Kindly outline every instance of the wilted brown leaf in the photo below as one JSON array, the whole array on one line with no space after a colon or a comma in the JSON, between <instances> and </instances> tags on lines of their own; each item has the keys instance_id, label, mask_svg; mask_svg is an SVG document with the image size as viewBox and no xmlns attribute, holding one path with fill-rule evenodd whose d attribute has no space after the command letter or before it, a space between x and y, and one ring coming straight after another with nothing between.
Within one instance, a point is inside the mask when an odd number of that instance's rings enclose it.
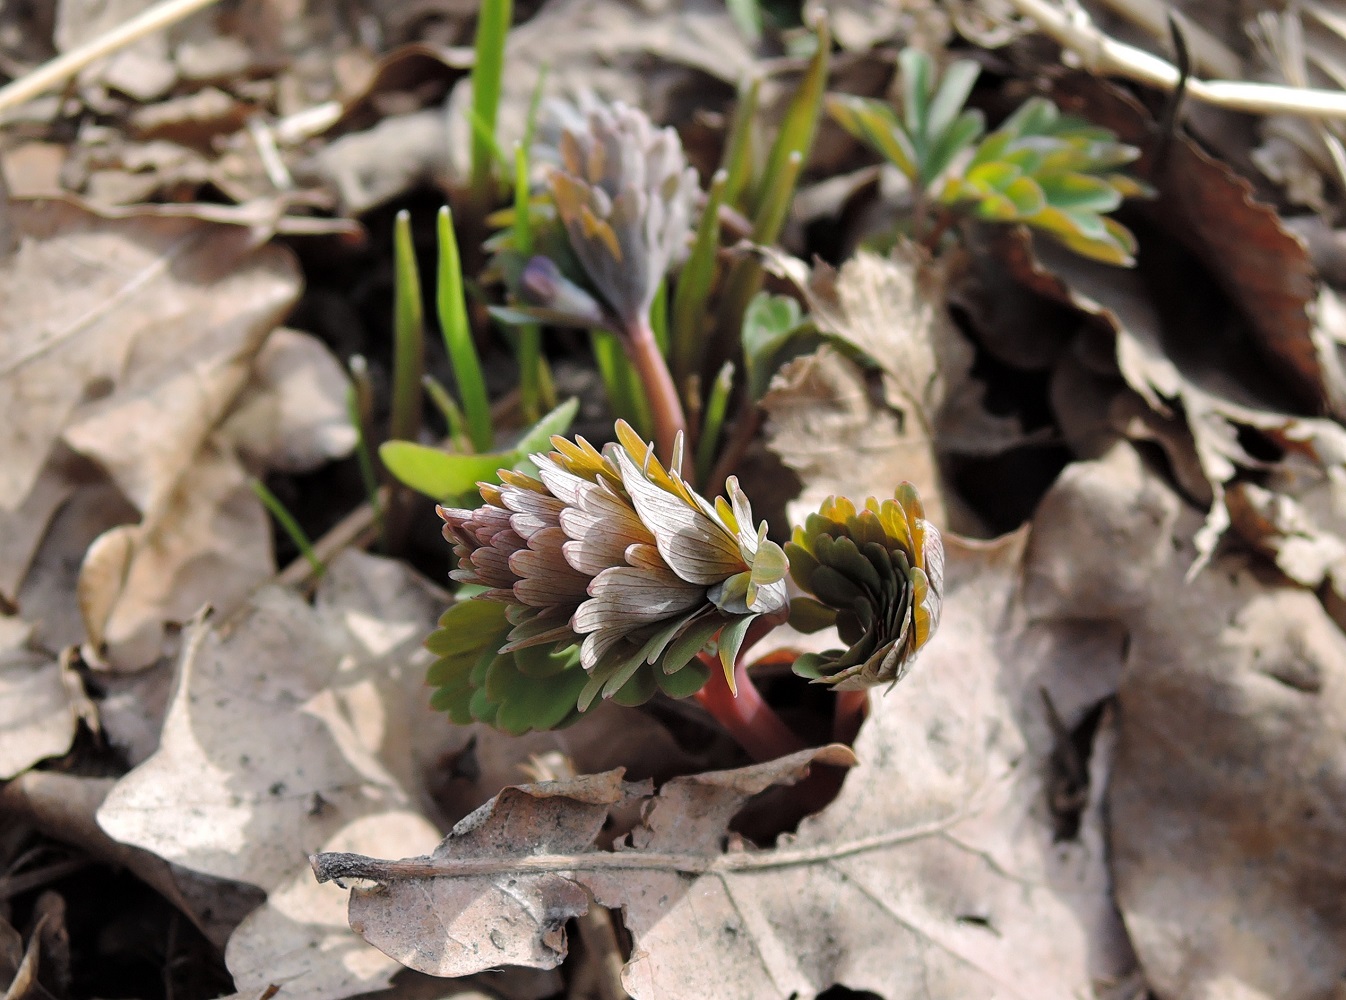
<instances>
[{"instance_id":1,"label":"wilted brown leaf","mask_svg":"<svg viewBox=\"0 0 1346 1000\"><path fill-rule=\"evenodd\" d=\"M1346 413L1346 384L1332 378L1335 359L1327 357L1314 335L1318 281L1304 243L1282 224L1274 208L1255 197L1250 183L1182 134L1174 134L1159 174L1150 175L1155 144L1151 138L1155 124L1135 98L1105 81L1074 73L1059 82L1054 95L1063 108L1115 131L1120 139L1144 150L1135 170L1158 188L1159 198L1136 204L1168 239L1188 250L1198 258L1247 323L1252 346L1260 362L1290 391L1294 407L1310 414L1325 406L1338 417Z\"/></svg>"},{"instance_id":2,"label":"wilted brown leaf","mask_svg":"<svg viewBox=\"0 0 1346 1000\"><path fill-rule=\"evenodd\" d=\"M903 685L874 699L873 714L855 746L859 760L835 802L768 851L722 846L727 824L751 794L808 764L810 753L747 769L672 780L649 803L628 847L607 854L591 845L610 804L634 792L613 773L581 779L579 786L547 785L507 791L460 825L433 855L400 864L336 857L315 862L326 877L375 877L381 887L352 894L351 920L372 942L416 968L448 975L507 961L554 964L559 958L561 919L588 906L586 888L605 906L622 908L635 948L623 982L636 998L812 996L836 982L891 998L988 995L1034 997L1078 995L1128 974L1133 964L1109 891L1100 808L1109 755L1102 739L1092 761L1093 790L1079 799L1079 839L1056 842L1047 791L1057 786L1048 766L1056 741L1039 692L1046 688L1060 714L1072 726L1113 689L1121 652L1120 633L1073 624L1042 628L1027 623L1017 597L1022 534L1001 542L954 549L941 631Z\"/></svg>"},{"instance_id":3,"label":"wilted brown leaf","mask_svg":"<svg viewBox=\"0 0 1346 1000\"><path fill-rule=\"evenodd\" d=\"M74 422L80 429L76 449L103 463L142 511L171 490L178 471L210 425L221 417L246 378L248 360L291 303L299 287L294 264L280 248L259 246L248 229L152 215L106 220L72 201L19 201L10 210L21 239L19 250L0 265L0 293L7 305L0 327L0 410L25 416L0 430L0 507L12 511L28 496L59 435ZM99 422L118 407L124 415L174 412L174 421L122 422L109 432Z\"/></svg>"},{"instance_id":4,"label":"wilted brown leaf","mask_svg":"<svg viewBox=\"0 0 1346 1000\"><path fill-rule=\"evenodd\" d=\"M51 656L26 648L32 627L14 618L0 616L0 780L8 780L43 759L63 754L68 750L75 735L78 715L65 682L61 665Z\"/></svg>"},{"instance_id":5,"label":"wilted brown leaf","mask_svg":"<svg viewBox=\"0 0 1346 1000\"><path fill-rule=\"evenodd\" d=\"M268 892L268 903L247 917L230 939L225 958L240 990L284 979L299 996L329 1000L383 987L394 968L390 961L345 934L340 904L305 878L304 858L314 850L339 848L407 853L436 833L395 776L412 772L408 706L413 698L424 703L423 672L428 659L418 644L434 623L439 603L405 568L391 564L402 585L357 579L382 573L383 560L348 552L331 570L342 588L313 608L289 592L273 588L259 592L244 613L222 629L200 620L190 627L158 752L119 782L98 812L99 825L114 838L198 872L253 884Z\"/></svg>"},{"instance_id":6,"label":"wilted brown leaf","mask_svg":"<svg viewBox=\"0 0 1346 1000\"><path fill-rule=\"evenodd\" d=\"M762 403L769 417L766 433L768 445L801 479L803 486L799 496L786 505L791 522L798 523L830 495L860 496L875 495L889 496L904 479L917 485L929 515L938 524L945 524L939 474L927 437L917 432L909 434L896 413L872 397L862 369L831 346L824 346L814 353L787 363L778 373Z\"/></svg>"},{"instance_id":7,"label":"wilted brown leaf","mask_svg":"<svg viewBox=\"0 0 1346 1000\"><path fill-rule=\"evenodd\" d=\"M1129 639L1119 695L1119 743L1108 802L1116 893L1146 977L1158 996L1183 1000L1214 996L1298 1000L1335 996L1346 968L1346 870L1338 846L1346 836L1346 762L1341 753L1346 727L1346 640L1311 592L1272 578L1239 554L1220 556L1190 582L1184 581L1202 517L1121 443L1100 460L1072 465L1041 504L1029 558L1030 606L1037 618L1121 623Z\"/></svg>"}]
</instances>

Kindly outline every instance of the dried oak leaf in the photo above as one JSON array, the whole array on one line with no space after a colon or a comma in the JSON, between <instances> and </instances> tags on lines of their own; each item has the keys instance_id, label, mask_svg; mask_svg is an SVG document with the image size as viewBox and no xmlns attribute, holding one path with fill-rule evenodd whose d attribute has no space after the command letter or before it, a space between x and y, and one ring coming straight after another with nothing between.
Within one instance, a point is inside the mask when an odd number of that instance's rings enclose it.
<instances>
[{"instance_id":1,"label":"dried oak leaf","mask_svg":"<svg viewBox=\"0 0 1346 1000\"><path fill-rule=\"evenodd\" d=\"M1084 74L1071 74L1058 81L1053 95L1062 108L1116 132L1120 140L1145 150L1134 170L1158 189L1158 198L1135 206L1158 228L1199 258L1247 322L1257 354L1291 391L1297 408L1313 414L1325 408L1338 417L1346 413L1346 385L1333 352L1326 352L1316 331L1318 280L1304 243L1281 223L1274 208L1257 200L1248 182L1182 134L1174 134L1158 173L1154 174L1153 120L1135 99L1114 85Z\"/></svg>"},{"instance_id":2,"label":"dried oak leaf","mask_svg":"<svg viewBox=\"0 0 1346 1000\"><path fill-rule=\"evenodd\" d=\"M78 715L62 666L55 658L27 647L32 626L15 618L0 615L0 780L8 780L43 759L64 754L69 748L75 735Z\"/></svg>"},{"instance_id":3,"label":"dried oak leaf","mask_svg":"<svg viewBox=\"0 0 1346 1000\"><path fill-rule=\"evenodd\" d=\"M185 621L205 602L228 612L273 570L269 518L249 486L247 474L273 468L300 473L352 450L355 439L344 410L346 378L326 347L310 335L282 328L271 333L251 361L232 407L172 472L171 492L157 498L138 523L125 523L101 535L85 553L78 584L79 601L89 639L115 668L134 669L152 661L159 652L164 622ZM98 429L104 461L121 448L112 431L140 426L147 416L135 397L118 406L115 394ZM188 439L168 445L169 455L192 443Z\"/></svg>"},{"instance_id":4,"label":"dried oak leaf","mask_svg":"<svg viewBox=\"0 0 1346 1000\"><path fill-rule=\"evenodd\" d=\"M1115 415L1138 438L1159 438L1187 479L1188 459L1173 420L1185 425L1197 465L1209 486L1193 496L1211 500L1205 527L1197 540L1197 566L1209 558L1230 520L1224 499L1225 488L1241 470L1267 468L1268 461L1249 452L1241 432L1249 428L1283 445L1314 454L1323 464L1340 464L1346 456L1335 443L1342 435L1335 422L1299 415L1286 408L1284 396L1267 376L1266 368L1210 324L1175 331L1161 313L1140 273L1107 268L1041 242L1031 250L1020 242L1019 251L1007 258L1021 279L1038 293L1078 309L1090 321L1085 336L1111 335L1117 372L1159 419L1134 421L1135 408L1122 404L1130 413Z\"/></svg>"},{"instance_id":5,"label":"dried oak leaf","mask_svg":"<svg viewBox=\"0 0 1346 1000\"><path fill-rule=\"evenodd\" d=\"M460 975L508 961L553 967L564 955L563 922L595 901L621 910L634 947L622 982L636 999L812 997L836 983L889 998L992 995L1021 998L1079 995L1128 975L1134 964L1110 895L1100 808L1110 754L1100 738L1091 762L1092 790L1081 797L1079 838L1057 842L1047 799L1054 739L1041 688L1071 727L1113 689L1122 653L1118 632L1070 622L1046 629L1027 623L1018 598L1023 533L995 543L953 546L942 629L910 677L887 695L873 695L873 713L856 742L857 759L836 801L769 849L753 849L727 834L728 823L750 797L773 783L796 780L811 763L847 761L845 748L822 748L749 768L672 779L655 795L621 781L620 772L506 790L469 817L429 856L394 863L343 855L314 858L320 878L368 877L380 884L351 893L350 922L371 942L414 968L440 975ZM593 845L611 805L633 795L644 797L643 820L620 848L604 852Z\"/></svg>"},{"instance_id":6,"label":"dried oak leaf","mask_svg":"<svg viewBox=\"0 0 1346 1000\"><path fill-rule=\"evenodd\" d=\"M331 565L316 609L286 590L261 590L239 616L223 627L199 619L189 627L158 751L119 781L98 811L98 824L115 840L142 848L190 870L256 885L268 893L267 903L246 918L231 937L224 956L239 990L284 980L297 997L330 1000L384 987L395 965L345 932L341 905L307 879L304 858L317 849L342 849L407 853L437 834L402 783L414 770L408 736L419 726L433 725L428 708L417 718L408 706L424 702L423 675L428 660L419 643L432 626L442 601L403 567L352 551Z\"/></svg>"},{"instance_id":7,"label":"dried oak leaf","mask_svg":"<svg viewBox=\"0 0 1346 1000\"><path fill-rule=\"evenodd\" d=\"M54 513L77 490L109 476L143 514L172 494L202 440L229 407L247 379L250 359L298 291L297 270L286 252L258 244L258 225L218 225L184 215L152 211L103 216L72 200L14 201L9 212L19 238L18 250L0 263L0 293L8 306L0 320L0 409L24 415L0 428L0 532L0 590L13 599Z\"/></svg>"},{"instance_id":8,"label":"dried oak leaf","mask_svg":"<svg viewBox=\"0 0 1346 1000\"><path fill-rule=\"evenodd\" d=\"M935 523L950 524L947 505L959 502L942 487L938 458L945 453L992 455L1032 441L1015 418L994 417L983 404L984 385L972 376L973 348L948 315L948 262L932 260L915 246L900 245L887 257L861 251L837 271L825 264L808 265L779 251L764 250L767 266L799 287L820 330L871 358L882 373L884 405L871 398L861 369L829 348L785 365L762 402L771 419L768 429L769 446L803 480L803 493L790 509L796 520L830 494L888 496L903 479L915 483ZM968 513L959 509L954 524L969 525ZM855 461L857 451L870 459Z\"/></svg>"},{"instance_id":9,"label":"dried oak leaf","mask_svg":"<svg viewBox=\"0 0 1346 1000\"><path fill-rule=\"evenodd\" d=\"M1039 505L1026 572L1028 608L1039 622L1088 620L1124 627L1128 642L1120 688L1118 749L1109 791L1110 841L1117 898L1147 981L1156 995L1177 1000L1233 996L1246 1000L1318 1000L1337 995L1346 969L1346 866L1339 846L1346 837L1346 757L1346 640L1314 594L1251 565L1245 554L1222 554L1192 580L1185 579L1202 518L1123 441L1099 459L1070 466Z\"/></svg>"}]
</instances>

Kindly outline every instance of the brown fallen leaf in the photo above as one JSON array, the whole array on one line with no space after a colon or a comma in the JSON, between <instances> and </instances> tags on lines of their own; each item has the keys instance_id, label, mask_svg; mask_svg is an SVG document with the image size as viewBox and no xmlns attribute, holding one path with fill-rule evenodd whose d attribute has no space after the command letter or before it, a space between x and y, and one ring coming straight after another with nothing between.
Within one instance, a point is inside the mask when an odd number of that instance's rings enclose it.
<instances>
[{"instance_id":1,"label":"brown fallen leaf","mask_svg":"<svg viewBox=\"0 0 1346 1000\"><path fill-rule=\"evenodd\" d=\"M1159 229L1196 256L1247 321L1252 347L1258 358L1291 393L1292 407L1313 414L1325 405L1338 418L1346 412L1346 384L1329 380L1328 359L1313 334L1318 280L1304 244L1281 223L1274 208L1257 199L1249 182L1182 134L1174 134L1159 174L1151 176L1155 123L1136 99L1107 81L1073 73L1058 82L1054 95L1063 108L1116 132L1122 141L1139 146L1144 153L1134 169L1158 188L1159 198L1136 205Z\"/></svg>"},{"instance_id":2,"label":"brown fallen leaf","mask_svg":"<svg viewBox=\"0 0 1346 1000\"><path fill-rule=\"evenodd\" d=\"M785 506L791 522L798 524L830 495L889 497L903 480L915 483L931 519L939 525L947 524L938 469L928 439L917 431L909 434L897 414L871 395L863 370L833 347L825 346L812 354L788 362L777 374L761 404L769 417L766 432L767 446L800 477L803 486L799 495Z\"/></svg>"},{"instance_id":3,"label":"brown fallen leaf","mask_svg":"<svg viewBox=\"0 0 1346 1000\"><path fill-rule=\"evenodd\" d=\"M1221 554L1195 579L1185 579L1202 518L1123 442L1098 460L1072 465L1042 501L1028 559L1029 605L1036 619L1111 622L1126 628L1127 650L1119 692L1119 744L1108 799L1113 870L1119 903L1142 967L1156 995L1181 1000L1220 996L1264 1000L1319 1000L1337 995L1346 967L1346 869L1339 846L1346 837L1346 757L1346 640L1313 593L1272 576L1242 553Z\"/></svg>"},{"instance_id":4,"label":"brown fallen leaf","mask_svg":"<svg viewBox=\"0 0 1346 1000\"><path fill-rule=\"evenodd\" d=\"M595 901L621 909L634 946L623 984L636 999L810 997L836 983L889 998L956 996L1040 997L1081 995L1130 975L1134 963L1110 894L1101 810L1109 759L1106 739L1098 738L1089 768L1090 788L1078 805L1079 839L1057 842L1047 792L1056 786L1048 766L1057 741L1039 693L1046 688L1065 725L1072 727L1115 686L1122 650L1121 633L1076 622L1044 628L1028 622L1018 598L1023 533L992 544L953 544L942 630L903 685L873 699L873 713L855 745L858 758L836 801L767 850L725 840L728 822L750 796L784 775L795 776L812 760L842 761L837 750L812 751L757 767L674 779L645 803L644 819L621 849L598 852L592 843L611 804L640 791L612 772L565 784L509 789L467 819L431 855L396 863L334 855L314 859L320 878L373 878L380 885L351 893L351 924L382 949L422 971L456 976L503 961L553 965L563 956L562 921Z\"/></svg>"},{"instance_id":5,"label":"brown fallen leaf","mask_svg":"<svg viewBox=\"0 0 1346 1000\"><path fill-rule=\"evenodd\" d=\"M171 489L185 458L229 406L246 376L248 359L292 302L299 286L292 258L279 248L258 246L250 230L152 214L104 219L72 200L15 201L10 211L21 238L19 250L0 265L0 295L7 304L0 326L0 410L25 414L0 429L0 509L13 510L28 496L57 439L83 407L76 449L105 464L131 500L144 511ZM175 419L105 431L98 423L112 407L136 405L140 412L174 412Z\"/></svg>"},{"instance_id":6,"label":"brown fallen leaf","mask_svg":"<svg viewBox=\"0 0 1346 1000\"><path fill-rule=\"evenodd\" d=\"M1186 450L1176 439L1184 428L1190 438L1195 460L1210 489L1192 494L1211 496L1206 525L1199 536L1194 571L1209 558L1230 522L1224 499L1225 488L1241 471L1265 469L1274 463L1249 452L1241 432L1249 428L1276 441L1309 440L1325 442L1340 437L1340 428L1332 421L1297 414L1287 409L1264 365L1238 347L1237 332L1214 328L1172 330L1158 310L1140 273L1109 268L1077 257L1043 242L1011 261L1021 279L1036 291L1076 308L1088 318L1094 331L1111 337L1118 374L1160 419L1132 422L1131 429L1139 438L1158 438L1180 467L1183 480L1193 489ZM1340 464L1346 454L1338 454L1334 445L1320 449L1323 464Z\"/></svg>"},{"instance_id":7,"label":"brown fallen leaf","mask_svg":"<svg viewBox=\"0 0 1346 1000\"><path fill-rule=\"evenodd\" d=\"M199 620L188 628L177 681L157 752L119 781L98 812L98 823L111 837L197 872L251 884L268 892L268 902L247 917L230 937L225 959L240 991L283 980L296 997L331 1000L384 987L396 966L345 931L341 902L312 884L303 863L307 854L323 848L408 853L437 833L415 804L415 790L400 783L417 775L415 729L432 724L422 681L428 655L419 646L441 610L442 598L399 564L349 551L333 563L315 609L287 590L265 588L223 629Z\"/></svg>"},{"instance_id":8,"label":"brown fallen leaf","mask_svg":"<svg viewBox=\"0 0 1346 1000\"><path fill-rule=\"evenodd\" d=\"M836 271L821 262L810 269L799 260L775 250L764 251L768 267L800 288L820 329L872 359L882 373L883 403L871 398L861 369L829 348L784 366L761 403L769 415L768 445L800 477L804 490L788 510L796 521L828 495L888 496L903 479L915 483L934 522L973 532L981 530L977 520L942 479L940 458L952 454L993 455L1043 438L1025 433L1017 418L993 416L984 405L984 385L972 376L974 348L949 317L949 260L932 260L917 247L901 244L887 257L861 251Z\"/></svg>"},{"instance_id":9,"label":"brown fallen leaf","mask_svg":"<svg viewBox=\"0 0 1346 1000\"><path fill-rule=\"evenodd\" d=\"M344 407L346 378L326 347L310 335L282 328L271 333L236 383L231 410L217 419L218 429L201 419L205 440L193 442L190 429L180 428L165 441L163 455L155 454L143 397L113 394L98 421L80 422L66 432L107 465L128 468L123 478L157 491L166 482L172 492L153 496L139 523L125 523L99 536L83 556L77 591L89 642L106 664L118 669L138 669L161 656L165 623L185 621L207 602L227 614L274 571L269 518L248 483L249 474L274 469L301 472L353 450L355 438ZM164 456L178 458L177 468L163 468ZM69 540L81 554L89 538ZM184 456L178 449L194 444L193 452Z\"/></svg>"},{"instance_id":10,"label":"brown fallen leaf","mask_svg":"<svg viewBox=\"0 0 1346 1000\"><path fill-rule=\"evenodd\" d=\"M44 758L61 756L69 749L75 735L78 716L61 664L52 656L27 648L32 627L16 618L0 616L0 780L10 779Z\"/></svg>"},{"instance_id":11,"label":"brown fallen leaf","mask_svg":"<svg viewBox=\"0 0 1346 1000\"><path fill-rule=\"evenodd\" d=\"M82 777L50 771L29 770L0 786L0 816L28 824L56 840L74 845L105 864L130 871L179 909L217 948L223 946L243 916L257 905L260 894L251 887L207 877L169 863L149 852L115 842L99 829L94 815L115 783L114 779Z\"/></svg>"}]
</instances>

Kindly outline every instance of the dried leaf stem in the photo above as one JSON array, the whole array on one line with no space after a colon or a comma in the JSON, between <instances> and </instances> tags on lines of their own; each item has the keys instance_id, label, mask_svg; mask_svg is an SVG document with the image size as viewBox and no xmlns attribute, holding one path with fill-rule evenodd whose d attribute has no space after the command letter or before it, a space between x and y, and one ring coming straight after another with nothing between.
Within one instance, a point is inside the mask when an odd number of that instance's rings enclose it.
<instances>
[{"instance_id":1,"label":"dried leaf stem","mask_svg":"<svg viewBox=\"0 0 1346 1000\"><path fill-rule=\"evenodd\" d=\"M64 83L93 62L214 4L218 0L164 0L112 30L44 64L0 89L0 112L16 107Z\"/></svg>"},{"instance_id":2,"label":"dried leaf stem","mask_svg":"<svg viewBox=\"0 0 1346 1000\"><path fill-rule=\"evenodd\" d=\"M1009 0L1018 11L1035 22L1042 31L1079 56L1085 68L1096 74L1116 74L1165 90L1172 90L1179 82L1180 72L1173 64L1142 49L1112 39L1097 28L1078 7L1069 11L1046 0ZM1346 92L1239 81L1188 78L1185 92L1193 98L1218 107L1259 114L1287 113L1316 118L1346 119Z\"/></svg>"},{"instance_id":3,"label":"dried leaf stem","mask_svg":"<svg viewBox=\"0 0 1346 1000\"><path fill-rule=\"evenodd\" d=\"M812 865L880 850L941 833L958 823L967 813L962 809L932 822L847 841L809 847L756 852L740 851L716 855L646 852L637 850L597 851L572 854L538 854L524 856L383 860L356 854L335 852L310 855L310 864L319 883L360 878L384 884L407 879L430 878L478 878L505 875L537 875L559 872L592 871L672 871L695 875L719 875Z\"/></svg>"}]
</instances>

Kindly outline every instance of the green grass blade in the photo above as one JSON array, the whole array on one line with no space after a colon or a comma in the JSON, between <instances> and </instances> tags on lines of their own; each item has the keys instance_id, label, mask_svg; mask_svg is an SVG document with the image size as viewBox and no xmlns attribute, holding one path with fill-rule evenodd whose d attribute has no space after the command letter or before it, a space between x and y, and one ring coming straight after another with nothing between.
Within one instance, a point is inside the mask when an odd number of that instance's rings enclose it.
<instances>
[{"instance_id":1,"label":"green grass blade","mask_svg":"<svg viewBox=\"0 0 1346 1000\"><path fill-rule=\"evenodd\" d=\"M778 237L789 212L797 180L803 165L803 155L797 151L791 153L780 176L778 186L768 190L754 221L753 240L762 244L773 244Z\"/></svg>"},{"instance_id":2,"label":"green grass blade","mask_svg":"<svg viewBox=\"0 0 1346 1000\"><path fill-rule=\"evenodd\" d=\"M549 68L548 64L543 64L540 68L537 80L531 95L526 117L522 145L525 150L531 152L546 81L549 73Z\"/></svg>"},{"instance_id":3,"label":"green grass blade","mask_svg":"<svg viewBox=\"0 0 1346 1000\"><path fill-rule=\"evenodd\" d=\"M745 81L740 87L736 107L726 141L721 167L727 176L722 197L724 204L738 207L743 194L748 190L753 180L754 161L753 138L762 81L759 76Z\"/></svg>"},{"instance_id":4,"label":"green grass blade","mask_svg":"<svg viewBox=\"0 0 1346 1000\"><path fill-rule=\"evenodd\" d=\"M760 215L762 207L767 201L778 197L794 153L806 160L812 146L821 112L830 66L831 39L826 20L820 18L816 26L817 49L788 109L770 153L765 171L752 200L754 223ZM792 195L792 185L786 196Z\"/></svg>"},{"instance_id":5,"label":"green grass blade","mask_svg":"<svg viewBox=\"0 0 1346 1000\"><path fill-rule=\"evenodd\" d=\"M474 449L479 452L489 451L493 440L492 419L481 367L467 315L461 262L450 209L446 206L439 211L438 222L439 261L437 288L437 312L446 348L466 417L469 437Z\"/></svg>"},{"instance_id":6,"label":"green grass blade","mask_svg":"<svg viewBox=\"0 0 1346 1000\"><path fill-rule=\"evenodd\" d=\"M668 283L666 277L659 282L650 311L650 325L657 345L661 354L666 358L669 350L669 342L668 313L669 309L668 294Z\"/></svg>"},{"instance_id":7,"label":"green grass blade","mask_svg":"<svg viewBox=\"0 0 1346 1000\"><path fill-rule=\"evenodd\" d=\"M727 10L735 24L747 41L755 45L761 40L763 29L762 15L758 0L726 0Z\"/></svg>"},{"instance_id":8,"label":"green grass blade","mask_svg":"<svg viewBox=\"0 0 1346 1000\"><path fill-rule=\"evenodd\" d=\"M476 204L484 210L492 197L495 134L505 58L505 44L512 20L512 0L483 0L479 12L475 45L475 60L472 72L473 107L472 112L475 124L471 152L471 186Z\"/></svg>"},{"instance_id":9,"label":"green grass blade","mask_svg":"<svg viewBox=\"0 0 1346 1000\"><path fill-rule=\"evenodd\" d=\"M459 450L465 452L471 450L466 421L461 409L446 387L432 375L427 373L423 378L423 388L444 419L448 430L448 435Z\"/></svg>"},{"instance_id":10,"label":"green grass blade","mask_svg":"<svg viewBox=\"0 0 1346 1000\"><path fill-rule=\"evenodd\" d=\"M520 369L521 404L525 420L530 423L538 419L546 402L543 370L546 364L542 348L541 330L538 324L523 324L518 331L517 357ZM515 147L514 180L514 209L513 232L516 251L525 260L533 255L533 235L530 215L529 154L526 146L520 145Z\"/></svg>"},{"instance_id":11,"label":"green grass blade","mask_svg":"<svg viewBox=\"0 0 1346 1000\"><path fill-rule=\"evenodd\" d=\"M394 231L394 321L393 378L389 437L393 439L415 440L421 428L422 412L421 378L424 371L424 321L420 281L411 230L409 213L404 209L396 215Z\"/></svg>"},{"instance_id":12,"label":"green grass blade","mask_svg":"<svg viewBox=\"0 0 1346 1000\"><path fill-rule=\"evenodd\" d=\"M653 433L653 417L642 383L620 341L615 334L605 330L591 330L591 343L596 365L605 386L614 415L628 421L643 438L650 439Z\"/></svg>"},{"instance_id":13,"label":"green grass blade","mask_svg":"<svg viewBox=\"0 0 1346 1000\"><path fill-rule=\"evenodd\" d=\"M703 337L706 308L715 274L720 233L719 209L723 203L728 186L728 172L722 168L713 177L703 213L698 225L692 250L679 275L673 301L669 354L671 372L675 383L681 390L689 376L697 370L697 358L702 356L705 348Z\"/></svg>"},{"instance_id":14,"label":"green grass blade","mask_svg":"<svg viewBox=\"0 0 1346 1000\"><path fill-rule=\"evenodd\" d=\"M734 362L726 362L712 384L706 405L700 438L697 443L695 459L696 480L703 488L710 487L706 481L714 462L723 428L735 371Z\"/></svg>"},{"instance_id":15,"label":"green grass blade","mask_svg":"<svg viewBox=\"0 0 1346 1000\"><path fill-rule=\"evenodd\" d=\"M372 401L372 392L366 359L361 355L353 355L348 364L352 380L347 392L346 402L348 418L356 434L356 457L366 498L374 514L376 528L381 539L386 543L383 511L379 496L379 482L368 433Z\"/></svg>"},{"instance_id":16,"label":"green grass blade","mask_svg":"<svg viewBox=\"0 0 1346 1000\"><path fill-rule=\"evenodd\" d=\"M325 568L318 556L311 541L298 522L284 505L260 479L253 478L249 482L253 491L276 520L310 565L316 574L320 575L325 572Z\"/></svg>"}]
</instances>

